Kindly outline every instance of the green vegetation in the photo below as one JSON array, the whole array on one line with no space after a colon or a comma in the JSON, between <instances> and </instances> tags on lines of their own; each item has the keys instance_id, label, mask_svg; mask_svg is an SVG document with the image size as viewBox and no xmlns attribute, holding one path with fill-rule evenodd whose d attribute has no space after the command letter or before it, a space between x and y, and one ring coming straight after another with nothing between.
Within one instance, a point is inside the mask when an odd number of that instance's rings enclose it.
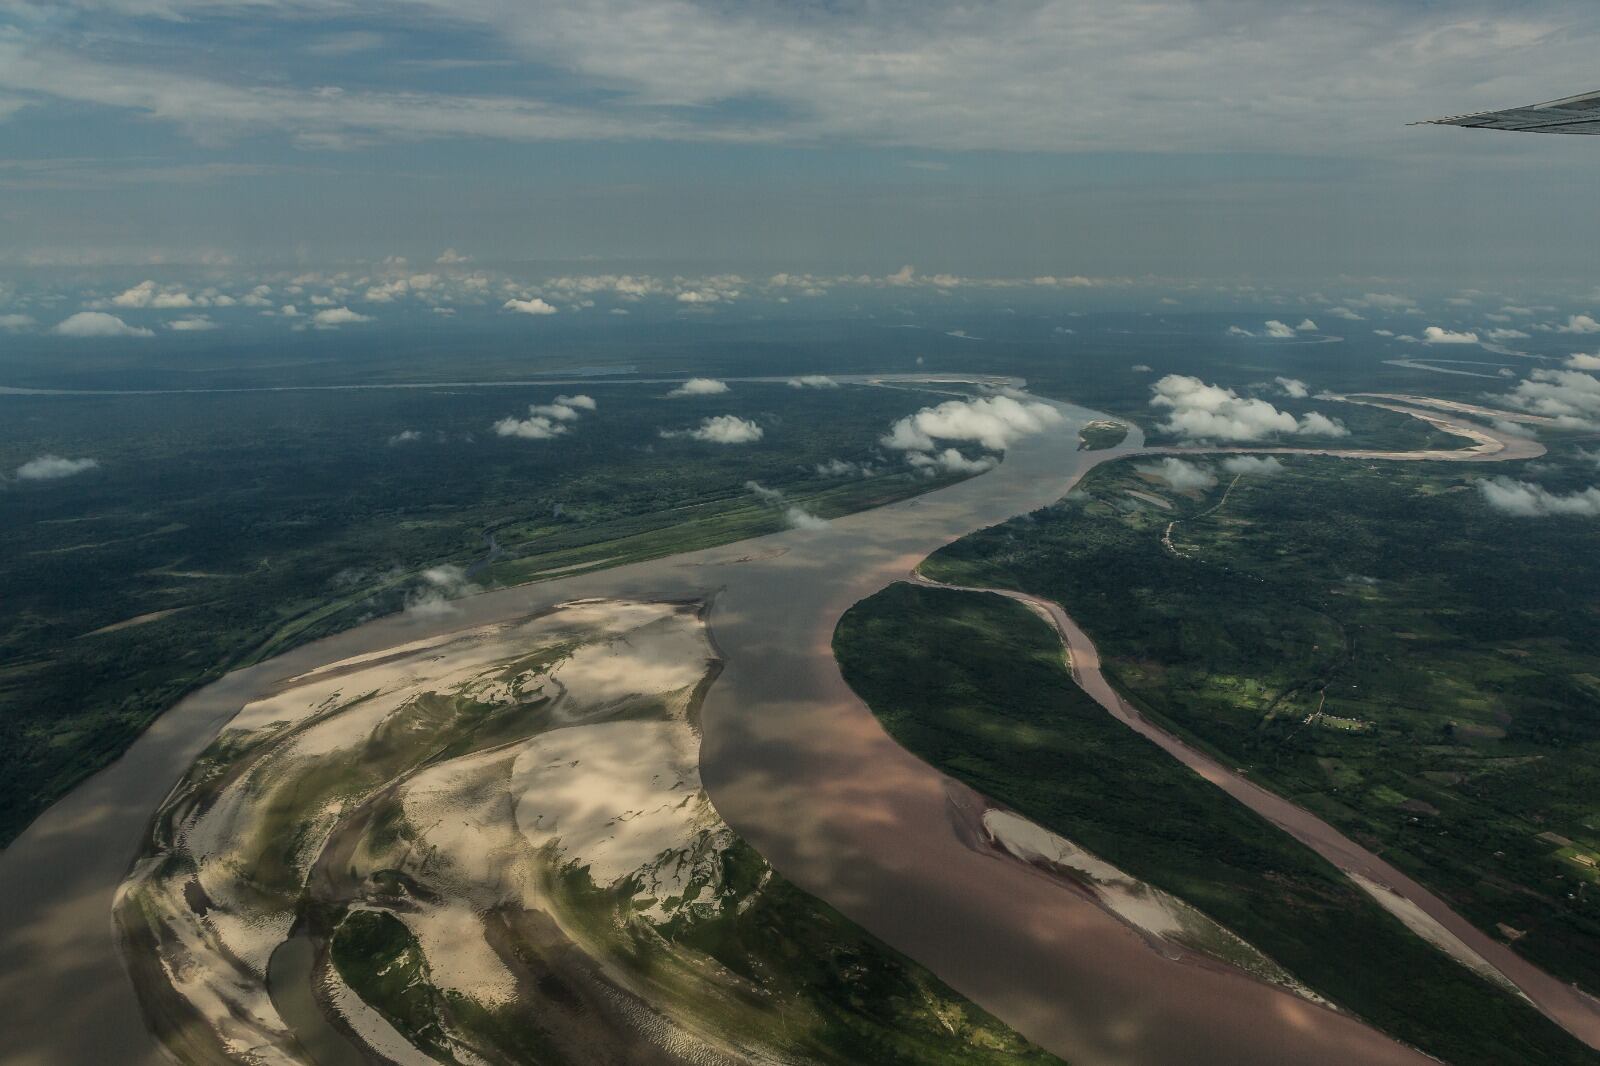
<instances>
[{"instance_id":1,"label":"green vegetation","mask_svg":"<svg viewBox=\"0 0 1600 1066\"><path fill-rule=\"evenodd\" d=\"M1491 467L1296 458L1275 478L1243 477L1219 508L1229 477L1209 489L1178 495L1125 460L1099 468L1063 504L974 535L938 553L924 569L946 582L1020 588L1059 601L1098 643L1108 677L1143 710L1325 818L1432 888L1468 919L1558 976L1600 992L1600 762L1600 527L1583 516L1517 517L1491 509L1473 483L1492 476L1534 477L1555 492L1573 492L1594 482L1593 462L1561 443L1539 463ZM1170 512L1128 494L1132 491L1163 496ZM1180 519L1167 550L1161 536L1171 520Z\"/></svg>"},{"instance_id":2,"label":"green vegetation","mask_svg":"<svg viewBox=\"0 0 1600 1066\"><path fill-rule=\"evenodd\" d=\"M1395 1036L1456 1064L1593 1063L1596 1056L1518 999L1492 986L1408 932L1327 863L1111 718L1071 681L1055 631L1021 605L997 596L922 588L900 583L857 605L840 622L833 644L846 678L898 741L936 766L1142 879L1194 904L1262 950L1315 990Z\"/></svg>"},{"instance_id":3,"label":"green vegetation","mask_svg":"<svg viewBox=\"0 0 1600 1066\"><path fill-rule=\"evenodd\" d=\"M151 719L189 691L231 669L405 606L427 592L423 569L453 562L477 586L512 583L713 545L784 528L782 514L745 488L754 479L825 518L910 495L942 484L895 471L868 478L818 472L820 463L867 460L886 425L929 400L916 391L847 387L817 391L741 383L721 397L665 399L666 386L597 384L586 389L600 405L553 440L499 438L489 426L573 387L109 396L7 396L0 426L0 472L45 453L99 459L100 468L59 481L0 481L0 843L9 842L46 804L122 752ZM727 446L659 436L723 412L758 421L765 436L755 443Z\"/></svg>"},{"instance_id":4,"label":"green vegetation","mask_svg":"<svg viewBox=\"0 0 1600 1066\"><path fill-rule=\"evenodd\" d=\"M646 999L669 1016L693 1020L698 1031L712 1033L730 1045L798 1063L995 1066L1043 1066L1060 1060L1036 1048L923 969L776 873L741 839L715 842L714 868L689 888L670 919L661 924L637 913L634 882L597 889L582 869L564 868L550 886L557 912L581 929L580 935L648 992ZM560 953L527 932L525 920L507 922L519 961L537 971L561 971ZM500 1027L537 1026L545 1010L509 1007ZM586 990L568 973L561 994L583 1000Z\"/></svg>"},{"instance_id":5,"label":"green vegetation","mask_svg":"<svg viewBox=\"0 0 1600 1066\"><path fill-rule=\"evenodd\" d=\"M445 1008L445 998L431 985L421 946L402 922L386 911L366 910L349 913L339 925L329 945L331 961L348 986L379 1012L416 1046L436 1056L449 1046L439 1020Z\"/></svg>"}]
</instances>

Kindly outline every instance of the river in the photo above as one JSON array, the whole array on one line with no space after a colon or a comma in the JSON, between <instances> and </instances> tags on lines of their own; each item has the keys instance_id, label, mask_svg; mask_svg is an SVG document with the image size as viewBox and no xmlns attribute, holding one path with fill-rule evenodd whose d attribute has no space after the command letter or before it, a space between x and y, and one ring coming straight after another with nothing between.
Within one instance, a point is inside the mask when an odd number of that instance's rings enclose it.
<instances>
[{"instance_id":1,"label":"river","mask_svg":"<svg viewBox=\"0 0 1600 1066\"><path fill-rule=\"evenodd\" d=\"M1137 430L1118 449L1078 452L1077 428L1102 415L1060 403L1063 425L1014 444L996 470L920 497L836 520L824 528L786 532L700 552L476 595L442 618L387 617L234 673L189 696L155 722L123 757L47 810L0 858L0 1023L6 1064L54 1066L163 1063L118 954L110 914L115 892L159 803L202 748L240 707L285 679L326 662L443 632L515 618L576 597L715 597L710 626L727 664L703 705L702 773L720 814L778 869L1036 1041L1078 1066L1417 1063L1431 1061L1349 1018L1229 970L1164 958L1122 921L1029 867L969 847L952 814L961 787L898 747L844 683L830 650L834 626L847 607L907 574L931 551L969 532L1052 503L1097 462L1141 449Z\"/></svg>"}]
</instances>

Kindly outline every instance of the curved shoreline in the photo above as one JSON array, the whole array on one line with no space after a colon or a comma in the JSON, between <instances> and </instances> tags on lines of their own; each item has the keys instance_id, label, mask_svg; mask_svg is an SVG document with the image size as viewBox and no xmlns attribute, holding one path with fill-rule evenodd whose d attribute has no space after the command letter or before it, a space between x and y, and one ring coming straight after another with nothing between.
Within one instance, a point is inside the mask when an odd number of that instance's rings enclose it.
<instances>
[{"instance_id":1,"label":"curved shoreline","mask_svg":"<svg viewBox=\"0 0 1600 1066\"><path fill-rule=\"evenodd\" d=\"M844 683L830 649L834 626L847 607L901 577L930 552L972 531L1055 502L1096 464L1141 450L1141 434L1106 452L1078 452L1077 430L1096 413L1055 403L1068 418L1054 431L1019 441L993 471L919 497L838 519L824 529L787 531L748 542L483 594L453 603L457 613L442 619L383 618L226 676L169 709L120 759L48 810L0 857L0 896L10 903L0 922L0 1022L8 1032L8 1062L31 1065L164 1062L144 1023L113 942L110 903L152 813L213 734L244 704L286 678L332 660L533 612L564 600L591 597L675 598L716 595L710 619L728 665L702 707L704 783L722 817L789 879L829 903L1039 1044L1081 1066L1097 1064L1418 1063L1428 1059L1360 1023L1238 974L1168 961L1115 917L1015 863L975 852L951 819L951 781L897 746ZM913 375L844 378L862 382L926 380Z\"/></svg>"},{"instance_id":2,"label":"curved shoreline","mask_svg":"<svg viewBox=\"0 0 1600 1066\"><path fill-rule=\"evenodd\" d=\"M1010 589L951 585L929 579L913 571L910 582L929 587L1002 596L1030 607L1054 626L1068 658L1073 681L1117 721L1150 741L1212 785L1302 843L1372 894L1361 881L1386 889L1423 912L1492 966L1544 1015L1589 1046L1600 1050L1600 1001L1555 978L1472 925L1428 889L1302 807L1229 768L1152 721L1125 699L1104 675L1096 645L1056 601Z\"/></svg>"}]
</instances>

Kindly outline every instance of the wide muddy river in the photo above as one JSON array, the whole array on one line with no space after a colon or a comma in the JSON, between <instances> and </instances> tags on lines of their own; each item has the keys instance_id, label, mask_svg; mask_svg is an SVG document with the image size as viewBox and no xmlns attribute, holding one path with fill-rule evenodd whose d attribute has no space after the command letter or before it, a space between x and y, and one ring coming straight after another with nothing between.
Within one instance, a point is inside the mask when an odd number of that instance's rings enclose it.
<instances>
[{"instance_id":1,"label":"wide muddy river","mask_svg":"<svg viewBox=\"0 0 1600 1066\"><path fill-rule=\"evenodd\" d=\"M387 617L228 676L188 697L154 723L123 757L48 810L0 858L0 1060L27 1066L92 1066L165 1062L146 1026L116 946L111 901L160 802L198 753L234 713L281 681L321 664L447 631L521 616L581 597L712 598L711 630L727 665L703 704L703 782L722 817L783 872L1074 1066L1409 1063L1430 1061L1350 1018L1225 968L1165 958L1120 919L1027 865L973 848L959 830L952 802L964 790L893 743L841 678L829 646L837 620L850 605L909 573L931 550L974 530L1054 502L1094 463L1140 448L1138 433L1113 452L1078 452L1076 431L1096 413L1060 404L1064 424L1014 444L996 470L921 497L837 520L821 530L797 530L671 558L497 591L455 601L455 613L442 618ZM1520 458L1527 442L1507 437L1500 455L1480 439L1478 458Z\"/></svg>"}]
</instances>

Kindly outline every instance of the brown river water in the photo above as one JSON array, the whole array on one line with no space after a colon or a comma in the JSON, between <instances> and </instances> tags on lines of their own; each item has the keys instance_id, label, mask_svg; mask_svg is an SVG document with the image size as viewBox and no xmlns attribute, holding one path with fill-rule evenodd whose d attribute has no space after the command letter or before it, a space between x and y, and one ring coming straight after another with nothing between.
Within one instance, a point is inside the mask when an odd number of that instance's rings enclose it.
<instances>
[{"instance_id":1,"label":"brown river water","mask_svg":"<svg viewBox=\"0 0 1600 1066\"><path fill-rule=\"evenodd\" d=\"M234 713L278 682L326 662L443 632L511 619L578 597L714 597L711 629L727 664L703 705L702 778L720 814L784 875L828 902L1038 1043L1078 1066L1409 1063L1432 1061L1349 1018L1225 968L1167 959L1124 922L1029 866L970 846L953 803L963 788L897 746L845 684L830 651L833 629L847 607L907 574L931 551L965 534L1056 501L1095 463L1140 449L1137 431L1118 450L1078 452L1077 429L1098 413L1058 404L1067 420L1056 429L1015 443L996 470L918 498L836 520L824 529L793 531L665 559L491 592L454 602L456 613L440 618L387 617L234 673L191 695L157 720L123 757L48 810L0 856L0 1059L7 1066L89 1066L162 1063L119 955L110 906L156 808L193 759ZM1499 450L1480 439L1474 459L1525 458L1528 442L1506 437ZM1449 911L1417 885L1396 885L1432 913ZM1523 986L1537 1001L1549 988Z\"/></svg>"}]
</instances>

